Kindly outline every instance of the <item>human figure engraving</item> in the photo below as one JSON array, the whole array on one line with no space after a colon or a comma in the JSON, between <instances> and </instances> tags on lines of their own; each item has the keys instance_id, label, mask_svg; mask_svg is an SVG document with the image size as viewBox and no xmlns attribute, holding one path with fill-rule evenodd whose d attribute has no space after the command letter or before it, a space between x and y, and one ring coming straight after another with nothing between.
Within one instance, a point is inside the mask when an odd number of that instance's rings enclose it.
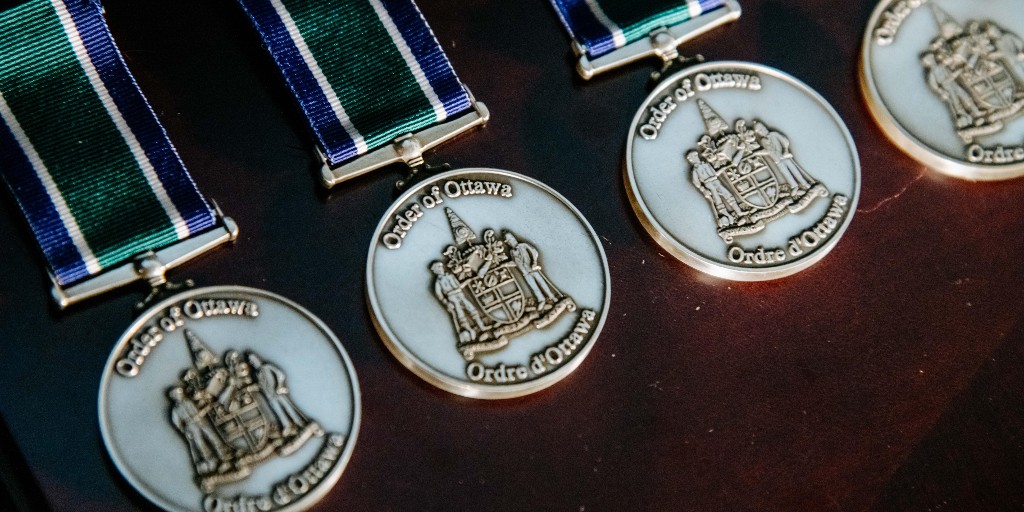
<instances>
[{"instance_id":1,"label":"human figure engraving","mask_svg":"<svg viewBox=\"0 0 1024 512\"><path fill-rule=\"evenodd\" d=\"M507 232L504 239L510 248L510 254L517 267L520 271L529 287L538 301L537 308L542 310L548 300L554 301L558 298L549 285L548 281L542 272L542 268L539 262L539 254L536 248L528 243L519 241L512 233Z\"/></svg>"},{"instance_id":2,"label":"human figure engraving","mask_svg":"<svg viewBox=\"0 0 1024 512\"><path fill-rule=\"evenodd\" d=\"M759 138L759 143L768 153L780 173L788 184L791 190L808 189L813 185L813 179L805 173L794 157L790 150L790 142L789 138L777 131L771 131L762 122L754 122L754 131Z\"/></svg>"},{"instance_id":3,"label":"human figure engraving","mask_svg":"<svg viewBox=\"0 0 1024 512\"><path fill-rule=\"evenodd\" d=\"M961 86L957 79L959 73L950 70L953 57L949 55L941 56L943 59L942 66L938 61L941 55L933 53L926 53L922 58L922 62L927 70L927 79L929 87L941 98L948 103L954 116L957 127L961 128L971 125L974 118L984 116L978 108L969 92Z\"/></svg>"},{"instance_id":4,"label":"human figure engraving","mask_svg":"<svg viewBox=\"0 0 1024 512\"><path fill-rule=\"evenodd\" d=\"M1015 73L1020 81L1024 81L1024 39L1010 32L1002 30L999 26L993 23L987 23L986 30L988 35L994 43L995 48L999 52L999 56Z\"/></svg>"},{"instance_id":5,"label":"human figure engraving","mask_svg":"<svg viewBox=\"0 0 1024 512\"><path fill-rule=\"evenodd\" d=\"M737 217L741 217L744 213L737 203L735 198L732 194L720 181L714 168L710 163L701 160L697 151L690 150L685 157L691 165L691 180L694 186L701 190L704 196L712 202L719 217L718 223L720 227L734 223Z\"/></svg>"},{"instance_id":6,"label":"human figure engraving","mask_svg":"<svg viewBox=\"0 0 1024 512\"><path fill-rule=\"evenodd\" d=\"M470 317L480 331L487 330L475 305L467 299L459 281L453 274L449 272L441 262L433 262L430 268L435 275L434 292L439 301L445 304L448 311L454 314L458 322L470 337L475 337L474 325L469 322Z\"/></svg>"},{"instance_id":7,"label":"human figure engraving","mask_svg":"<svg viewBox=\"0 0 1024 512\"><path fill-rule=\"evenodd\" d=\"M229 451L214 431L205 416L205 411L201 412L194 402L187 397L183 388L174 386L167 395L172 400L171 423L186 437L194 464L200 473L209 473L217 470L219 465L228 466Z\"/></svg>"},{"instance_id":8,"label":"human figure engraving","mask_svg":"<svg viewBox=\"0 0 1024 512\"><path fill-rule=\"evenodd\" d=\"M261 392L269 404L282 428L281 436L289 436L295 434L308 423L308 419L296 408L289 395L289 390L285 381L286 377L283 371L275 365L262 361L255 353L250 353L248 357L249 365L255 371L257 383Z\"/></svg>"}]
</instances>

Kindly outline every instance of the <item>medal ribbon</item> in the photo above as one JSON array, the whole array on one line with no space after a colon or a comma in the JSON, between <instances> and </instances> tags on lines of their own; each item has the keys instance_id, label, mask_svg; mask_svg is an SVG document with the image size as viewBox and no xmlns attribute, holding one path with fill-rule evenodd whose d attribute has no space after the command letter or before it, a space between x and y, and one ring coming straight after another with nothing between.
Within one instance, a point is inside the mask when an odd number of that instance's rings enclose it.
<instances>
[{"instance_id":1,"label":"medal ribbon","mask_svg":"<svg viewBox=\"0 0 1024 512\"><path fill-rule=\"evenodd\" d=\"M459 80L419 10L412 0L238 0L253 22L302 107L330 165L336 165L393 142L396 138L442 122L472 109L469 93Z\"/></svg>"},{"instance_id":2,"label":"medal ribbon","mask_svg":"<svg viewBox=\"0 0 1024 512\"><path fill-rule=\"evenodd\" d=\"M551 0L563 24L572 37L585 51L590 58L600 57L626 45L647 37L655 29L679 24L726 5L724 0Z\"/></svg>"},{"instance_id":3,"label":"medal ribbon","mask_svg":"<svg viewBox=\"0 0 1024 512\"><path fill-rule=\"evenodd\" d=\"M201 196L127 68L107 28L98 3L82 0L31 0L0 15L0 172L14 195L45 255L50 271L60 286L69 286L145 252L167 246L213 228L218 219L205 199Z\"/></svg>"}]
</instances>

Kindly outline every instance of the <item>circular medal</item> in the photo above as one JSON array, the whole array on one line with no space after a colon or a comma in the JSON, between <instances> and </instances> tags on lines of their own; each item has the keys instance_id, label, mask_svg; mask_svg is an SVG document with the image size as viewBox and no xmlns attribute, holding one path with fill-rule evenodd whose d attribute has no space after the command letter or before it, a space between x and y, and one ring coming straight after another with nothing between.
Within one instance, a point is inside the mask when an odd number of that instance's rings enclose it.
<instances>
[{"instance_id":1,"label":"circular medal","mask_svg":"<svg viewBox=\"0 0 1024 512\"><path fill-rule=\"evenodd\" d=\"M972 180L1000 180L1024 175L1024 16L1024 3L1020 0L885 0L878 5L868 25L863 42L860 70L861 85L870 110L888 137L917 160L943 173Z\"/></svg>"},{"instance_id":2,"label":"circular medal","mask_svg":"<svg viewBox=\"0 0 1024 512\"><path fill-rule=\"evenodd\" d=\"M510 398L538 391L559 381L580 365L600 333L609 306L610 282L606 257L596 234L577 209L554 190L530 178L510 172L487 169L462 169L435 176L403 194L381 220L369 251L367 270L368 303L375 325L390 351L409 369L432 384L450 392L473 398Z\"/></svg>"},{"instance_id":3,"label":"circular medal","mask_svg":"<svg viewBox=\"0 0 1024 512\"><path fill-rule=\"evenodd\" d=\"M360 419L360 398L354 368L339 341L323 323L297 304L266 291L234 286L219 286L186 291L159 303L140 316L119 341L107 363L100 386L99 413L102 436L114 464L133 487L152 502L170 511L303 510L319 500L337 481L352 452Z\"/></svg>"},{"instance_id":4,"label":"circular medal","mask_svg":"<svg viewBox=\"0 0 1024 512\"><path fill-rule=\"evenodd\" d=\"M670 253L694 268L719 277L742 281L759 281L784 277L804 269L823 258L836 244L855 212L860 186L860 165L854 142L840 117L820 95L789 75L765 66L736 62L715 62L690 67L664 80L647 99L632 123L627 144L625 182L630 201L646 230Z\"/></svg>"}]
</instances>

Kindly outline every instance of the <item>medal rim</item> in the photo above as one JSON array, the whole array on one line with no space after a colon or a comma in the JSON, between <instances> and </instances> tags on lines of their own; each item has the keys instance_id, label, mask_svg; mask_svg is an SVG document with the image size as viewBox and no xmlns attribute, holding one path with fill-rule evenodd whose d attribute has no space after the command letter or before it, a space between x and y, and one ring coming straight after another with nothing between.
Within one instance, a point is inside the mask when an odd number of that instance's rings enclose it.
<instances>
[{"instance_id":1,"label":"medal rim","mask_svg":"<svg viewBox=\"0 0 1024 512\"><path fill-rule=\"evenodd\" d=\"M859 202L862 182L862 171L858 149L846 123L834 108L822 95L800 80L785 72L763 64L740 61L715 61L700 64L680 70L661 81L658 85L643 101L633 119L628 132L623 179L629 202L640 223L654 240L677 259L695 269L718 278L742 282L757 282L774 280L790 276L809 268L827 256L840 241L855 216ZM777 78L796 88L821 105L839 125L852 155L854 175L853 191L849 203L849 213L831 238L812 253L794 262L762 269L736 266L725 262L719 262L700 255L675 238L658 222L638 191L633 163L633 147L637 129L648 106L660 95L683 77L716 68L743 69L750 70Z\"/></svg>"},{"instance_id":2,"label":"medal rim","mask_svg":"<svg viewBox=\"0 0 1024 512\"><path fill-rule=\"evenodd\" d=\"M875 77L871 69L871 52L873 45L872 28L876 26L882 15L894 0L881 0L875 8L866 26L861 45L861 55L858 61L858 80L860 84L861 95L874 121L890 141L903 152L921 164L946 176L973 181L1005 181L1024 176L1024 162L1006 165L989 166L974 164L942 153L930 147L907 130L895 117L888 108L877 89Z\"/></svg>"},{"instance_id":3,"label":"medal rim","mask_svg":"<svg viewBox=\"0 0 1024 512\"><path fill-rule=\"evenodd\" d=\"M549 186L533 178L512 171L481 167L470 167L444 172L421 182L401 195L383 214L371 240L366 267L366 299L372 322L385 346L400 363L414 374L434 386L448 392L468 398L494 400L515 398L539 392L563 380L576 370L588 356L600 335L607 319L611 296L611 280L607 256L596 232L584 215L566 198ZM421 192L426 185L468 173L489 173L524 181L539 188L560 202L573 213L586 229L598 251L602 265L605 292L599 318L586 345L580 348L573 359L553 371L531 381L504 386L473 383L451 377L433 369L402 343L381 320L382 315L373 281L375 252L388 221L411 197Z\"/></svg>"},{"instance_id":4,"label":"medal rim","mask_svg":"<svg viewBox=\"0 0 1024 512\"><path fill-rule=\"evenodd\" d=\"M337 336L325 323L303 306L275 293L260 289L237 285L217 285L187 290L176 294L148 307L127 327L112 349L105 364L99 387L98 405L100 433L107 454L120 474L135 491L150 502L166 510L191 512L202 508L182 509L150 493L149 489L152 485L141 483L134 472L128 471L128 467L120 455L110 437L110 419L106 411L108 405L106 399L111 377L115 372L115 365L123 349L130 340L132 335L158 312L178 301L205 294L239 292L276 300L292 309L323 332L331 341L344 363L344 368L348 372L353 402L353 413L350 432L346 434L346 445L333 468L310 492L293 502L276 510L283 512L292 512L306 509L320 501L338 482L353 454L361 422L361 394L355 369L350 357Z\"/></svg>"}]
</instances>

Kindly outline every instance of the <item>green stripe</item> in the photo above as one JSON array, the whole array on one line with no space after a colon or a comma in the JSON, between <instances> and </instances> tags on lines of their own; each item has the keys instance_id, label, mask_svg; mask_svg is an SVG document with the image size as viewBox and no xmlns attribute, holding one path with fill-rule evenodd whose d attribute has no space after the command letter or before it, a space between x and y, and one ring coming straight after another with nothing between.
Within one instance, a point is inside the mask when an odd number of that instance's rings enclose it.
<instances>
[{"instance_id":1,"label":"green stripe","mask_svg":"<svg viewBox=\"0 0 1024 512\"><path fill-rule=\"evenodd\" d=\"M431 125L438 121L432 106L370 3L365 0L324 1L320 0L282 0L299 31L355 127L371 149L390 142L397 137Z\"/></svg>"},{"instance_id":2,"label":"green stripe","mask_svg":"<svg viewBox=\"0 0 1024 512\"><path fill-rule=\"evenodd\" d=\"M154 247L170 244L179 240L172 223L151 189L129 148L117 129L90 83L77 59L55 11L47 0L33 0L0 16L0 26L6 27L0 34L0 88L12 111L43 161L100 265L107 268Z\"/></svg>"},{"instance_id":3,"label":"green stripe","mask_svg":"<svg viewBox=\"0 0 1024 512\"><path fill-rule=\"evenodd\" d=\"M690 19L689 10L684 0L599 0L599 4L605 13L615 24L621 28L628 43L648 37L650 32L661 27L674 25Z\"/></svg>"}]
</instances>

